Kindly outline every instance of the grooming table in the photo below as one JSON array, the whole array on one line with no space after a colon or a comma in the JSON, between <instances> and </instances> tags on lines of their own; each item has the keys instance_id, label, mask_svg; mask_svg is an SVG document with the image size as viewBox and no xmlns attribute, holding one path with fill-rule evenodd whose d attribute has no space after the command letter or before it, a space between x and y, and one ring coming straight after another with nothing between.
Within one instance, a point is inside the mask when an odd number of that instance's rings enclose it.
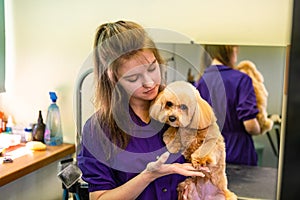
<instances>
[{"instance_id":1,"label":"grooming table","mask_svg":"<svg viewBox=\"0 0 300 200\"><path fill-rule=\"evenodd\" d=\"M259 199L260 200L276 200L277 178L277 168L259 167L253 166L231 165L227 164L226 169L227 176L228 180L228 186L230 190L234 192L238 197L238 199L249 200Z\"/></svg>"}]
</instances>

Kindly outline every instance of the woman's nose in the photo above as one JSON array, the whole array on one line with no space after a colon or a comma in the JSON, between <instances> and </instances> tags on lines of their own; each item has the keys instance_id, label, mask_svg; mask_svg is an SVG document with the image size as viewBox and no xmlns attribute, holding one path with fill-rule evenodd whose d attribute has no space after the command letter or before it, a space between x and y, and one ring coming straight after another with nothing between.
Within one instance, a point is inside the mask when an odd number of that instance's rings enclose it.
<instances>
[{"instance_id":1,"label":"woman's nose","mask_svg":"<svg viewBox=\"0 0 300 200\"><path fill-rule=\"evenodd\" d=\"M144 75L143 84L142 82L143 87L152 87L154 83L154 82L150 76L148 75Z\"/></svg>"},{"instance_id":2,"label":"woman's nose","mask_svg":"<svg viewBox=\"0 0 300 200\"><path fill-rule=\"evenodd\" d=\"M147 82L143 82L143 87L152 87L154 83L153 81L149 81Z\"/></svg>"}]
</instances>

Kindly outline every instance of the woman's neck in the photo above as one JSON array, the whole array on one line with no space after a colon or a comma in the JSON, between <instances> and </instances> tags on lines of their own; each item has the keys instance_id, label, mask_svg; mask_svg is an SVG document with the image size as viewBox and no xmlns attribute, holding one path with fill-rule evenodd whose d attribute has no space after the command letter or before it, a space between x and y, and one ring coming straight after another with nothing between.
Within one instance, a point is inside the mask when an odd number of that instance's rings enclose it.
<instances>
[{"instance_id":1,"label":"woman's neck","mask_svg":"<svg viewBox=\"0 0 300 200\"><path fill-rule=\"evenodd\" d=\"M213 59L211 63L211 65L225 65L223 63L216 59Z\"/></svg>"},{"instance_id":2,"label":"woman's neck","mask_svg":"<svg viewBox=\"0 0 300 200\"><path fill-rule=\"evenodd\" d=\"M150 122L149 110L150 106L150 101L136 102L134 102L130 101L130 105L135 114L140 118L143 122L148 123Z\"/></svg>"}]
</instances>

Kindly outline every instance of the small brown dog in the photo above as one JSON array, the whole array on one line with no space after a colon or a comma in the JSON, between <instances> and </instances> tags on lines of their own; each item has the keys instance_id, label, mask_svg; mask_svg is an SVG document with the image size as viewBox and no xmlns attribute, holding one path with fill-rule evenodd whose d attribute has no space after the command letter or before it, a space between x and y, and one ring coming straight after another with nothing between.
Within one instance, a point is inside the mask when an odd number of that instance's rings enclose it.
<instances>
[{"instance_id":1,"label":"small brown dog","mask_svg":"<svg viewBox=\"0 0 300 200\"><path fill-rule=\"evenodd\" d=\"M209 168L210 173L203 172L207 176L203 177L196 177L188 178L178 186L178 199L208 200L211 199L217 200L222 199L237 199L237 196L232 192L228 190L227 183L225 156L226 156L224 139L219 130L214 113L211 107L200 95L197 89L190 83L183 81L178 81L168 84L165 89L159 93L157 97L152 103L150 110L150 116L159 121L170 125L169 129L164 133L163 138L169 152L174 153L181 152L189 163L190 161L197 170L204 166Z\"/></svg>"},{"instance_id":2,"label":"small brown dog","mask_svg":"<svg viewBox=\"0 0 300 200\"><path fill-rule=\"evenodd\" d=\"M254 63L250 61L246 60L241 62L234 68L240 71L249 75L252 80L253 85L256 96L257 102L257 107L259 111L258 116L257 114L257 119L261 128L261 133L263 134L272 129L273 125L273 120L268 118L267 107L268 93L265 87L263 75L258 71Z\"/></svg>"}]
</instances>

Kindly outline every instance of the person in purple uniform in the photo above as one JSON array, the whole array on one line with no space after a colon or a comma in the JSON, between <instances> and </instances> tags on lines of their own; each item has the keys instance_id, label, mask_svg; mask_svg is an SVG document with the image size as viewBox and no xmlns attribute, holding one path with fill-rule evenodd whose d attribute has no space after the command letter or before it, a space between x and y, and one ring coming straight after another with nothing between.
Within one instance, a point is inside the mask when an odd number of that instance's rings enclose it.
<instances>
[{"instance_id":1,"label":"person in purple uniform","mask_svg":"<svg viewBox=\"0 0 300 200\"><path fill-rule=\"evenodd\" d=\"M84 125L80 151L77 158L78 165L83 174L82 179L87 182L90 195L90 199L141 199L145 200L166 199L177 199L177 185L188 176L205 176L202 172L195 170L190 163L186 163L181 154L169 154L161 137L168 126L150 118L149 113L150 103L162 89L165 82L165 76L164 62L153 42L142 27L138 24L128 21L118 21L111 23L106 23L99 26L95 35L93 56L94 60L95 95L95 112Z\"/></svg>"},{"instance_id":2,"label":"person in purple uniform","mask_svg":"<svg viewBox=\"0 0 300 200\"><path fill-rule=\"evenodd\" d=\"M256 97L251 78L247 75L237 70L233 69L237 61L238 46L230 45L206 45L204 48L207 54L210 58L210 62L199 80L194 83L195 87L199 90L200 94L213 108L217 118L217 122L224 137L226 146L226 162L231 164L252 165L257 165L257 157L252 136L261 134L260 127L256 118L258 111L256 104Z\"/></svg>"}]
</instances>

